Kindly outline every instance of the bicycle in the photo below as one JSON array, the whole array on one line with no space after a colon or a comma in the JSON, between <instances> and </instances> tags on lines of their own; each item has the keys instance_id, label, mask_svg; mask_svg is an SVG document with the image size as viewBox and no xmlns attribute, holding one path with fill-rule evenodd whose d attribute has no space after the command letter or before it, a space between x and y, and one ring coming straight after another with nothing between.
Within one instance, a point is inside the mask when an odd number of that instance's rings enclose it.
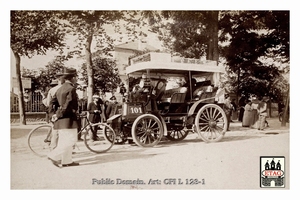
<instances>
[{"instance_id":1,"label":"bicycle","mask_svg":"<svg viewBox=\"0 0 300 200\"><path fill-rule=\"evenodd\" d=\"M108 124L99 122L100 123L92 123L88 120L86 112L82 112L84 113L79 114L80 120L83 119L85 120L85 124L78 132L78 136L83 136L83 141L88 150L95 153L102 153L106 152L111 149L114 143L116 136L115 132ZM53 129L53 124L43 124L31 130L28 135L27 140L29 148L34 154L40 157L45 157L51 150L50 146L52 133ZM97 131L96 136L97 134L97 140L91 140L89 132L95 130L91 127L96 126L103 126L102 130L105 130L105 137L102 131ZM78 141L75 146L78 148Z\"/></svg>"}]
</instances>

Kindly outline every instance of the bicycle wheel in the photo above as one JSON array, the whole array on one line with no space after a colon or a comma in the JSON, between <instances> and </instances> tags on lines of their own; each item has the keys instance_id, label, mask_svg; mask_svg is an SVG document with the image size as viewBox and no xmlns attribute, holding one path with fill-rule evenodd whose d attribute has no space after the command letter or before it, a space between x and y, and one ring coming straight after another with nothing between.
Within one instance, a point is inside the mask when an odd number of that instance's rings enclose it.
<instances>
[{"instance_id":1,"label":"bicycle wheel","mask_svg":"<svg viewBox=\"0 0 300 200\"><path fill-rule=\"evenodd\" d=\"M29 149L36 155L41 157L45 157L51 151L50 146L51 138L52 126L48 124L44 124L46 125L41 125L35 128L30 131L27 138Z\"/></svg>"},{"instance_id":2,"label":"bicycle wheel","mask_svg":"<svg viewBox=\"0 0 300 200\"><path fill-rule=\"evenodd\" d=\"M115 142L116 135L114 131L109 125L101 123L96 123L98 124L93 124L93 126L98 125L104 126L102 129L97 131L97 138L93 139L88 133L84 134L84 142L87 148L91 151L95 153L102 153L106 152L111 149ZM108 139L105 139L108 137L104 136L104 131L102 130L106 130L106 133L110 132L109 133Z\"/></svg>"}]
</instances>

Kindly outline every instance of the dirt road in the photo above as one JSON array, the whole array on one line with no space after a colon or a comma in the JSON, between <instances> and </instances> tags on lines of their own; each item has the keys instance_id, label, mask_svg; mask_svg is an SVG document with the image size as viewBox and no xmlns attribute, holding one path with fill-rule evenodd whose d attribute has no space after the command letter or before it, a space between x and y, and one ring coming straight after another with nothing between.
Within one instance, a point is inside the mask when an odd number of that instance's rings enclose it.
<instances>
[{"instance_id":1,"label":"dirt road","mask_svg":"<svg viewBox=\"0 0 300 200\"><path fill-rule=\"evenodd\" d=\"M80 167L68 167L60 169L51 164L46 158L38 158L27 149L26 136L31 128L11 127L11 189L127 189L217 189L260 189L260 156L285 156L286 175L287 179L285 189L289 189L289 165L290 161L289 142L289 129L276 127L277 121L269 121L271 128L263 132L247 128L242 128L240 123L232 123L230 132L227 132L222 141L215 143L205 143L198 138L196 134L190 134L185 140L178 142L163 141L153 148L143 148L127 144L114 146L109 152L102 154L95 154L82 149L77 151L73 154L74 160L80 162Z\"/></svg>"}]
</instances>

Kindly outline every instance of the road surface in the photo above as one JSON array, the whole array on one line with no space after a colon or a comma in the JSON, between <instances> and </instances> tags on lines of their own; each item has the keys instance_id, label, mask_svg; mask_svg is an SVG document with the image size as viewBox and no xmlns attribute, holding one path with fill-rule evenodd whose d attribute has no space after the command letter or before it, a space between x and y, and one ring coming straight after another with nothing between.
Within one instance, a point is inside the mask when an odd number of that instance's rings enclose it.
<instances>
[{"instance_id":1,"label":"road surface","mask_svg":"<svg viewBox=\"0 0 300 200\"><path fill-rule=\"evenodd\" d=\"M219 143L205 143L194 134L190 134L187 138L179 142L164 141L152 148L143 148L127 144L114 146L109 152L101 154L95 154L88 151L76 150L73 156L74 160L80 162L80 166L74 167L58 168L51 164L49 160L35 156L27 147L26 138L30 129L37 125L11 126L11 189L107 189L177 189L195 189L199 190L216 189L260 189L260 156L285 156L285 174L286 178L285 189L289 189L290 138L289 127L281 128L277 119L269 119L270 128L263 132L253 129L241 127L241 123L237 122L231 123L231 129Z\"/></svg>"}]
</instances>

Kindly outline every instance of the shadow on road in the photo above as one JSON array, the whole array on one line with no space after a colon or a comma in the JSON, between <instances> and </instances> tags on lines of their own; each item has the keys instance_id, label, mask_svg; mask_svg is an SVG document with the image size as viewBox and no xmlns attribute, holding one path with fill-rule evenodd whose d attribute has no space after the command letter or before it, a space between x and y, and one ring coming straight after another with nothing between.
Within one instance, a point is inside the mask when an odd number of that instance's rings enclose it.
<instances>
[{"instance_id":1,"label":"shadow on road","mask_svg":"<svg viewBox=\"0 0 300 200\"><path fill-rule=\"evenodd\" d=\"M158 154L152 153L145 153L145 149L136 147L132 147L136 149L134 150L126 151L125 152L123 148L121 149L112 149L108 152L99 154L93 154L90 152L84 152L76 153L73 157L75 161L80 163L80 165L86 165L101 164L109 162L119 162L119 161L139 159L141 158L146 159L154 156Z\"/></svg>"}]
</instances>

